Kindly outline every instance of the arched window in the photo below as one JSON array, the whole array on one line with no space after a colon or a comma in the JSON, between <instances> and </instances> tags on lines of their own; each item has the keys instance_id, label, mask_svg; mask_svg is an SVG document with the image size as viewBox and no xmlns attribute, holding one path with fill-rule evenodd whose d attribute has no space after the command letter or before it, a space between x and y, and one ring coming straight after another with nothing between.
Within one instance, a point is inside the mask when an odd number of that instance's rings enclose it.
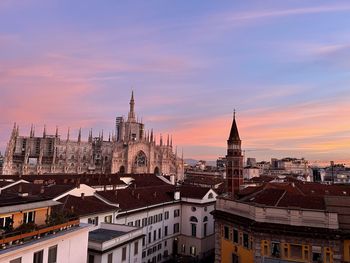
<instances>
[{"instance_id":1,"label":"arched window","mask_svg":"<svg viewBox=\"0 0 350 263\"><path fill-rule=\"evenodd\" d=\"M155 167L154 172L155 175L160 175L160 172L158 167Z\"/></svg>"},{"instance_id":2,"label":"arched window","mask_svg":"<svg viewBox=\"0 0 350 263\"><path fill-rule=\"evenodd\" d=\"M198 220L196 217L192 216L190 218L191 223L192 222L196 222L197 224Z\"/></svg>"},{"instance_id":3,"label":"arched window","mask_svg":"<svg viewBox=\"0 0 350 263\"><path fill-rule=\"evenodd\" d=\"M121 174L125 174L125 167L123 166L122 165L119 169L119 173Z\"/></svg>"},{"instance_id":4,"label":"arched window","mask_svg":"<svg viewBox=\"0 0 350 263\"><path fill-rule=\"evenodd\" d=\"M208 221L208 217L206 216L203 218L203 222L207 222Z\"/></svg>"},{"instance_id":5,"label":"arched window","mask_svg":"<svg viewBox=\"0 0 350 263\"><path fill-rule=\"evenodd\" d=\"M142 167L147 165L147 159L146 154L142 151L141 151L136 155L135 160L135 165L139 167Z\"/></svg>"}]
</instances>

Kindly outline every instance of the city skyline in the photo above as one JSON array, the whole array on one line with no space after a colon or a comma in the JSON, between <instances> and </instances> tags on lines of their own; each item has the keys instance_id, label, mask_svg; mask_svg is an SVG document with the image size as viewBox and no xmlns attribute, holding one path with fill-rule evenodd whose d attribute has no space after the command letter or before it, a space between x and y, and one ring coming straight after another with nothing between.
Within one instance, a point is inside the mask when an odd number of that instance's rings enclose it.
<instances>
[{"instance_id":1,"label":"city skyline","mask_svg":"<svg viewBox=\"0 0 350 263\"><path fill-rule=\"evenodd\" d=\"M3 1L0 5L0 48L5 52L0 52L0 90L1 94L0 151L4 151L14 122L20 125L20 134L28 136L32 122L36 127L36 134L41 134L45 123L48 133L54 134L57 125L64 139L70 126L72 138L76 138L81 126L85 139L91 127L97 137L99 131L114 131L115 117L127 114L131 89L135 91L136 112L146 125L146 130L153 128L157 134L172 134L176 145L184 150L185 158L213 160L225 154L227 138L232 119L233 108L237 109L237 122L246 156L263 160L288 156L327 161L332 160L346 162L350 152L349 96L348 75L350 6L346 1L316 1L311 5L305 2L283 1L239 3L224 2L220 4L177 2L173 7L159 1L145 3L116 3L112 1L103 5L93 1L55 1L27 0L23 1Z\"/></svg>"}]
</instances>

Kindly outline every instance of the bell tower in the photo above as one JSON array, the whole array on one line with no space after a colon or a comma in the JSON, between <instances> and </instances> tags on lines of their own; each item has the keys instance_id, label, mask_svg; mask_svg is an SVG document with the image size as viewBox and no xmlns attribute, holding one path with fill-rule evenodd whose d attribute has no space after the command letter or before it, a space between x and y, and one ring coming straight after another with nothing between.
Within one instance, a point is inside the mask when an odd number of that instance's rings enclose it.
<instances>
[{"instance_id":1,"label":"bell tower","mask_svg":"<svg viewBox=\"0 0 350 263\"><path fill-rule=\"evenodd\" d=\"M227 192L233 196L237 194L241 185L243 184L243 158L241 146L241 142L236 122L236 115L234 110L233 116L233 120L229 137L227 143L226 168Z\"/></svg>"}]
</instances>

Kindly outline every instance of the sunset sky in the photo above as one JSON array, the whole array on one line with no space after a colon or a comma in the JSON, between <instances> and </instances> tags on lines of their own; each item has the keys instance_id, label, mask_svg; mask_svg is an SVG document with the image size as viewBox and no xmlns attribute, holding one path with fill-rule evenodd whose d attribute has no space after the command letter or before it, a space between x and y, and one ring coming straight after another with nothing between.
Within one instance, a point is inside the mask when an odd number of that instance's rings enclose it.
<instances>
[{"instance_id":1,"label":"sunset sky","mask_svg":"<svg viewBox=\"0 0 350 263\"><path fill-rule=\"evenodd\" d=\"M157 134L172 134L176 145L184 150L185 158L214 160L219 156L224 156L234 107L237 111L237 121L246 156L264 160L274 157L303 157L313 160L350 160L350 1L256 0L218 1L185 1L47 0L0 0L0 150L4 152L14 122L20 125L20 135L28 135L32 122L36 127L36 134L41 134L45 123L49 133L54 133L57 124L61 135L64 139L69 126L74 139L80 126L86 138L91 127L96 135L103 129L105 134L113 131L116 116L127 115L131 90L135 91L136 111L148 129L153 128Z\"/></svg>"}]
</instances>

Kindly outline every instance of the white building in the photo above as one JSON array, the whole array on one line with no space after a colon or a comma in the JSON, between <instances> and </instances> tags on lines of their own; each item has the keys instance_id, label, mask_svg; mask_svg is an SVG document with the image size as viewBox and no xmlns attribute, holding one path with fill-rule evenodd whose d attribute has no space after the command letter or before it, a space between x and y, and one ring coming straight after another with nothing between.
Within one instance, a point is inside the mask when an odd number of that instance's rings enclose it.
<instances>
[{"instance_id":1,"label":"white building","mask_svg":"<svg viewBox=\"0 0 350 263\"><path fill-rule=\"evenodd\" d=\"M141 263L142 241L143 236L142 229L139 228L122 225L102 223L99 228L94 230L89 233L88 254L88 263L100 263L123 262Z\"/></svg>"}]
</instances>

